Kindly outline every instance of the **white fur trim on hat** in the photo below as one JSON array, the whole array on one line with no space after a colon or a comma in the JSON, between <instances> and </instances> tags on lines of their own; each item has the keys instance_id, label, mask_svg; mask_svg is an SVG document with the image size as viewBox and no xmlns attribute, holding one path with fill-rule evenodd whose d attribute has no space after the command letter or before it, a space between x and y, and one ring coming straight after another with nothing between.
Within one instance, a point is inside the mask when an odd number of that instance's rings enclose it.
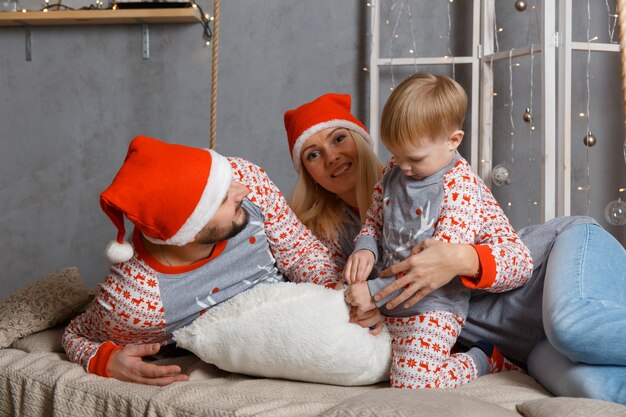
<instances>
[{"instance_id":1,"label":"white fur trim on hat","mask_svg":"<svg viewBox=\"0 0 626 417\"><path fill-rule=\"evenodd\" d=\"M125 262L131 259L134 255L134 250L132 246L129 242L125 240L121 243L120 243L115 240L109 242L105 250L105 254L108 259L113 263L118 263Z\"/></svg>"},{"instance_id":2,"label":"white fur trim on hat","mask_svg":"<svg viewBox=\"0 0 626 417\"><path fill-rule=\"evenodd\" d=\"M226 158L214 151L209 149L204 149L211 153L212 159L211 169L207 183L200 199L195 209L175 235L166 240L157 239L144 235L151 243L182 246L193 241L195 237L206 225L213 216L223 201L230 187L232 178L232 169L230 164Z\"/></svg>"},{"instance_id":3,"label":"white fur trim on hat","mask_svg":"<svg viewBox=\"0 0 626 417\"><path fill-rule=\"evenodd\" d=\"M335 127L343 127L357 132L363 137L370 146L374 147L374 142L368 132L356 123L347 120L339 119L335 119L320 123L319 123L310 127L301 134L296 140L293 147L292 160L295 168L297 172L300 172L301 160L301 155L300 155L302 147L309 138L318 132L325 129Z\"/></svg>"}]
</instances>

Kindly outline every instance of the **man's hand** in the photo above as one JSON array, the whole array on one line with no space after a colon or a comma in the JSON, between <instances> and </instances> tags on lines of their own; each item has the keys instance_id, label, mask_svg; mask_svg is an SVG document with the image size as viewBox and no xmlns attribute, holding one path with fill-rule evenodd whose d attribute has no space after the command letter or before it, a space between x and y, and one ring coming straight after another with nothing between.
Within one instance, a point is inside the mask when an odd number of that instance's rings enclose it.
<instances>
[{"instance_id":1,"label":"man's hand","mask_svg":"<svg viewBox=\"0 0 626 417\"><path fill-rule=\"evenodd\" d=\"M140 383L150 385L164 386L176 382L188 380L188 376L181 373L181 368L176 365L157 365L144 362L142 358L156 354L161 347L157 342L152 344L148 344L128 345L114 352L109 360L108 369L108 373L112 377L122 381Z\"/></svg>"}]
</instances>

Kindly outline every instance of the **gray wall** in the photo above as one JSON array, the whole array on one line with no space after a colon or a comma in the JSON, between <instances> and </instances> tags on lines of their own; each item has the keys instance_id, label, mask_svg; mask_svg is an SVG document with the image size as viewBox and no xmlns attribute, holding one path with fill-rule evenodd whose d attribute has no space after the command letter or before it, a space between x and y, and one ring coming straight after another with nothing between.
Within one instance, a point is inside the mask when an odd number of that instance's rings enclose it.
<instances>
[{"instance_id":1,"label":"gray wall","mask_svg":"<svg viewBox=\"0 0 626 417\"><path fill-rule=\"evenodd\" d=\"M211 50L203 45L200 25L154 25L150 27L151 59L142 61L140 26L102 26L33 28L33 62L25 62L23 29L0 29L0 231L1 299L41 276L67 265L77 265L86 284L93 286L105 275L108 265L101 254L106 243L115 236L115 229L99 208L98 195L110 182L123 159L129 140L139 133L194 146L208 146ZM367 65L369 43L366 1L356 0L226 0L222 3L218 96L217 148L222 154L242 156L266 168L272 178L287 194L295 180L283 129L283 112L330 90L352 94L355 113L367 122L368 79L362 68ZM611 158L610 165L600 158L591 162L600 170L593 187L606 199L617 186L626 186L626 177L621 159L621 107L616 60L594 62L598 93L597 134L605 150L594 153ZM447 25L447 2L428 2L429 8L413 7L418 53L434 55L446 54L447 44L439 36ZM467 2L455 2L453 12L453 54L467 54ZM505 27L528 27L528 16L504 9L497 16ZM519 227L528 221L527 213L512 212L513 223ZM518 207L528 206L525 192L511 193ZM458 67L456 77L467 86L470 74ZM21 2L19 7L39 8L40 1ZM592 214L601 213L607 201L597 201ZM508 86L508 72L497 75L497 82ZM609 229L624 242L624 227ZM506 113L497 117L509 120L505 102L496 104ZM522 79L515 81L520 93L528 88ZM594 9L601 13L605 2L594 0ZM74 0L66 3L77 8L88 3ZM396 83L410 72L394 72ZM384 86L392 84L388 73L381 79ZM587 90L574 93L579 103ZM206 0L200 2L208 11L213 6ZM506 134L506 124L495 135ZM582 3L575 8L587 13Z\"/></svg>"},{"instance_id":2,"label":"gray wall","mask_svg":"<svg viewBox=\"0 0 626 417\"><path fill-rule=\"evenodd\" d=\"M0 29L0 118L2 149L0 153L0 261L0 298L12 293L38 277L68 265L77 265L86 284L94 285L105 275L108 265L101 254L107 242L116 236L114 227L99 209L99 193L109 184L123 160L129 140L138 133L194 146L208 146L211 72L211 49L204 46L199 25L150 25L151 59L141 60L141 26L102 26L33 28L33 62L25 62L23 29ZM358 114L364 115L366 77L360 70L366 63L363 47L365 10L360 1L307 0L221 1L220 49L218 95L217 150L223 154L242 156L266 168L279 187L287 192L296 180L283 129L283 111L331 90L354 95ZM39 8L41 2L20 3L20 7ZM200 3L207 11L213 7L208 1ZM87 3L74 2L67 5L81 6Z\"/></svg>"}]
</instances>

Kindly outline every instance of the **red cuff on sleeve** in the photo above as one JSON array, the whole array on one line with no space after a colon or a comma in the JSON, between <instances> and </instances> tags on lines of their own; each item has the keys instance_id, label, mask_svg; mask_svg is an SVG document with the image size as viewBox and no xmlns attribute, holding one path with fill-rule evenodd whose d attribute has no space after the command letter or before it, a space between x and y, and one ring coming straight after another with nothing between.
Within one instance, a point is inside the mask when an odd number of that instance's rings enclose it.
<instances>
[{"instance_id":1,"label":"red cuff on sleeve","mask_svg":"<svg viewBox=\"0 0 626 417\"><path fill-rule=\"evenodd\" d=\"M101 376L106 377L110 377L110 376L107 370L109 362L113 353L117 350L123 348L123 346L119 346L110 341L108 341L100 345L95 355L90 360L88 368L88 372Z\"/></svg>"},{"instance_id":2,"label":"red cuff on sleeve","mask_svg":"<svg viewBox=\"0 0 626 417\"><path fill-rule=\"evenodd\" d=\"M461 282L467 287L472 289L483 288L490 288L495 281L496 275L496 266L495 259L492 253L491 248L487 245L471 245L476 251L478 255L481 271L478 276L475 277L461 276Z\"/></svg>"}]
</instances>

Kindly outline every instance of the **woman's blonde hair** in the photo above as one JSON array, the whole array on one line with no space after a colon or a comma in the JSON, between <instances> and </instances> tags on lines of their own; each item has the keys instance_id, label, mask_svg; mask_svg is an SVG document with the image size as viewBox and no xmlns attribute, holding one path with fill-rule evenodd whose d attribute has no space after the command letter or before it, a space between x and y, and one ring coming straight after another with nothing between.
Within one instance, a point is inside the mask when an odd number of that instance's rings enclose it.
<instances>
[{"instance_id":1,"label":"woman's blonde hair","mask_svg":"<svg viewBox=\"0 0 626 417\"><path fill-rule=\"evenodd\" d=\"M457 82L446 76L427 73L415 73L396 87L385 104L381 117L381 139L386 146L401 147L408 145L415 145L425 138L433 140L442 134L461 129L465 118L468 100L466 92Z\"/></svg>"},{"instance_id":2,"label":"woman's blonde hair","mask_svg":"<svg viewBox=\"0 0 626 417\"><path fill-rule=\"evenodd\" d=\"M304 166L301 167L298 180L289 199L289 204L302 223L309 227L316 236L328 241L334 241L344 229L343 223L345 216L345 204L337 195L326 190L315 183ZM364 219L371 203L371 197L374 186L382 175L383 165L362 136L354 131L348 130L354 141L357 152L357 182L356 186L357 204L361 219Z\"/></svg>"}]
</instances>

